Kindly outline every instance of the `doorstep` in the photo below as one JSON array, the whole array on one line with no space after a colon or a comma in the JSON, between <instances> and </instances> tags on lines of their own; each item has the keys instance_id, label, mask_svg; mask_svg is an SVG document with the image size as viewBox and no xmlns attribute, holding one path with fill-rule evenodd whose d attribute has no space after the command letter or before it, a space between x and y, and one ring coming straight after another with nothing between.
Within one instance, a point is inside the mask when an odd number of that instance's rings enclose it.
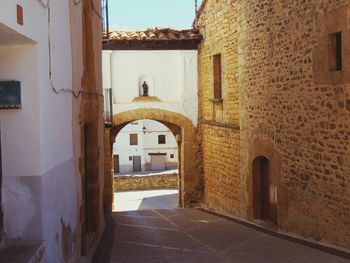
<instances>
[{"instance_id":1,"label":"doorstep","mask_svg":"<svg viewBox=\"0 0 350 263\"><path fill-rule=\"evenodd\" d=\"M39 243L27 243L23 244L21 243L17 243L19 244L15 244L7 245L0 249L0 262L9 263L41 263L45 252L45 249L43 245Z\"/></svg>"}]
</instances>

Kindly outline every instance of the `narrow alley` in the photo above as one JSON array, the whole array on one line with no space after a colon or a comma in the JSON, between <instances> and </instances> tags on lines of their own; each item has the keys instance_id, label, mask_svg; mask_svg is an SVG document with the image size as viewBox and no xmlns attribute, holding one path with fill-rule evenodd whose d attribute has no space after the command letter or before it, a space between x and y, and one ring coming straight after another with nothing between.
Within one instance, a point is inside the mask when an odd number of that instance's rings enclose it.
<instances>
[{"instance_id":1,"label":"narrow alley","mask_svg":"<svg viewBox=\"0 0 350 263\"><path fill-rule=\"evenodd\" d=\"M110 263L125 262L129 263L146 262L212 262L263 263L267 262L282 263L296 262L311 263L335 263L350 262L347 259L279 237L255 229L199 209L184 209L176 208L177 195L172 193L168 190L158 190L154 191L140 191L120 193L116 193L116 199L123 203L123 207L118 208L122 211L112 213L114 225L113 241L110 247ZM135 200L143 200L148 206L140 204L139 208L125 212L127 206L135 208ZM167 207L167 209L156 209L160 207Z\"/></svg>"},{"instance_id":2,"label":"narrow alley","mask_svg":"<svg viewBox=\"0 0 350 263\"><path fill-rule=\"evenodd\" d=\"M0 263L221 263L350 263L350 0L72 0L1 0L0 9Z\"/></svg>"}]
</instances>

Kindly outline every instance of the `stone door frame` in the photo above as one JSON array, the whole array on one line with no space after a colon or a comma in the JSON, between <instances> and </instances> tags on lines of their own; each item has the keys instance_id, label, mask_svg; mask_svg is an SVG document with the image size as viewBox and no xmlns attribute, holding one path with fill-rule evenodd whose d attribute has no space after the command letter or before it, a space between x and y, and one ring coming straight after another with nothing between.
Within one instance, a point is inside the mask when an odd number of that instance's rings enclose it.
<instances>
[{"instance_id":1,"label":"stone door frame","mask_svg":"<svg viewBox=\"0 0 350 263\"><path fill-rule=\"evenodd\" d=\"M270 173L276 177L277 183L277 205L276 203L277 211L277 225L280 225L281 215L283 212L283 197L281 181L282 154L277 150L272 140L262 135L258 135L253 141L249 150L249 157L248 161L249 167L247 187L249 207L248 205L248 220L254 220L254 190L253 175L254 177L253 168L253 164L255 159L259 157L264 157L270 161Z\"/></svg>"}]
</instances>

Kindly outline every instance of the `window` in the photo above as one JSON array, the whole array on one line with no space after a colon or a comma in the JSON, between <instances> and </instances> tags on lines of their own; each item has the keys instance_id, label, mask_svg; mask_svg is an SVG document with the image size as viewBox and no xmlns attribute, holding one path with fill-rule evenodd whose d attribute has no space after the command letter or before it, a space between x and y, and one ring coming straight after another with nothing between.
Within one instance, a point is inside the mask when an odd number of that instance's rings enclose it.
<instances>
[{"instance_id":1,"label":"window","mask_svg":"<svg viewBox=\"0 0 350 263\"><path fill-rule=\"evenodd\" d=\"M340 32L335 32L337 33L330 34L329 54L329 70L332 71L341 71L342 69L342 33Z\"/></svg>"},{"instance_id":2,"label":"window","mask_svg":"<svg viewBox=\"0 0 350 263\"><path fill-rule=\"evenodd\" d=\"M130 145L138 145L138 134L130 134Z\"/></svg>"},{"instance_id":3,"label":"window","mask_svg":"<svg viewBox=\"0 0 350 263\"><path fill-rule=\"evenodd\" d=\"M170 158L173 159L174 158L174 154L170 154Z\"/></svg>"},{"instance_id":4,"label":"window","mask_svg":"<svg viewBox=\"0 0 350 263\"><path fill-rule=\"evenodd\" d=\"M129 161L132 161L132 156L129 156Z\"/></svg>"},{"instance_id":5,"label":"window","mask_svg":"<svg viewBox=\"0 0 350 263\"><path fill-rule=\"evenodd\" d=\"M222 97L222 71L221 58L221 54L217 54L213 56L213 66L214 84L214 99L221 99Z\"/></svg>"},{"instance_id":6,"label":"window","mask_svg":"<svg viewBox=\"0 0 350 263\"><path fill-rule=\"evenodd\" d=\"M166 144L166 139L165 135L158 135L158 144Z\"/></svg>"}]
</instances>

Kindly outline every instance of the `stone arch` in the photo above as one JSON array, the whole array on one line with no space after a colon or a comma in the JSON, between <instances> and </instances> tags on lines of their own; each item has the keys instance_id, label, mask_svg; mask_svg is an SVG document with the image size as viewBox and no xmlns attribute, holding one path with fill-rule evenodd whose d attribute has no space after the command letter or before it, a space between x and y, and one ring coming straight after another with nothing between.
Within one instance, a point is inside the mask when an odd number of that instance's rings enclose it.
<instances>
[{"instance_id":1,"label":"stone arch","mask_svg":"<svg viewBox=\"0 0 350 263\"><path fill-rule=\"evenodd\" d=\"M166 126L171 130L178 142L179 155L179 204L183 207L190 207L198 203L200 199L200 179L198 154L199 148L197 141L197 130L188 118L180 114L164 110L156 109L137 109L120 113L113 116L113 120L114 126L110 128L110 133L105 135L109 136L109 150L106 151L109 164L107 169L111 169L112 158L111 151L114 141L119 132L128 124L134 121L145 119L154 120L164 124Z\"/></svg>"},{"instance_id":2,"label":"stone arch","mask_svg":"<svg viewBox=\"0 0 350 263\"><path fill-rule=\"evenodd\" d=\"M277 225L280 225L280 221L282 217L283 210L283 196L284 194L282 190L281 179L282 154L277 150L275 146L273 141L269 138L263 135L259 135L255 137L250 146L248 163L249 165L248 172L248 180L247 184L248 200L249 204L248 209L248 218L252 220L257 218L256 209L256 202L254 194L256 185L254 181L254 176L256 176L256 171L254 171L256 168L257 160L261 159L263 160L267 160L269 164L269 172L272 176L276 178L276 189L277 196L276 201L277 217L276 221Z\"/></svg>"}]
</instances>

